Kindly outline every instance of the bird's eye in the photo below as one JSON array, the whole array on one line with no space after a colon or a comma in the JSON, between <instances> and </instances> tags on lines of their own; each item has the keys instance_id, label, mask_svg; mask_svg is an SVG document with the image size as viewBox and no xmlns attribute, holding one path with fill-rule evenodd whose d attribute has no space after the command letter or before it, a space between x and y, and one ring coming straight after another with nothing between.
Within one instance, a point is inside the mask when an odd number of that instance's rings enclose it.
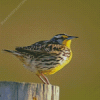
<instances>
[{"instance_id":1,"label":"bird's eye","mask_svg":"<svg viewBox=\"0 0 100 100\"><path fill-rule=\"evenodd\" d=\"M62 37L59 39L64 39L64 37Z\"/></svg>"}]
</instances>

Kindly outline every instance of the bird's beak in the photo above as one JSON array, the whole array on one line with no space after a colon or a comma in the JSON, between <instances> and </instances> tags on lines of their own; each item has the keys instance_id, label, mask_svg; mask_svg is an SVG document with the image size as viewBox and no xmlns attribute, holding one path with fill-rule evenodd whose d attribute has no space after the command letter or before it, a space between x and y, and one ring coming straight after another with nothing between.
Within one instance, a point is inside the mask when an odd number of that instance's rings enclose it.
<instances>
[{"instance_id":1,"label":"bird's beak","mask_svg":"<svg viewBox=\"0 0 100 100\"><path fill-rule=\"evenodd\" d=\"M75 38L79 38L76 36L68 36L67 40L68 40Z\"/></svg>"}]
</instances>

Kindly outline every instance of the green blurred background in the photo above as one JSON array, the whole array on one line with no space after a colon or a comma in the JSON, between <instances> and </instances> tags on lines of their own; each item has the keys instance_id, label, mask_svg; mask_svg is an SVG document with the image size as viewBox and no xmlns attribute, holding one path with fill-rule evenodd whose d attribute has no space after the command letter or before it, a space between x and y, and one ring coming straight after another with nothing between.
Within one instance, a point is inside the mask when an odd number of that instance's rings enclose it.
<instances>
[{"instance_id":1,"label":"green blurred background","mask_svg":"<svg viewBox=\"0 0 100 100\"><path fill-rule=\"evenodd\" d=\"M99 96L100 92L100 58L100 32L99 27L100 29L99 7L100 1L98 0L15 0L0 0L0 7L1 5L0 14L0 23L0 50L4 49L8 49L12 50L17 46L25 46L30 45L38 41L51 39L54 35L64 33L71 35L80 37L77 39L73 39L71 47L73 52L73 57L70 63L67 65L61 70L53 75L49 76L48 77L52 85L58 85L60 88L60 100L100 100ZM41 81L36 75L29 71L25 69L20 61L15 57L7 53L4 53L0 52L0 81L9 81L24 82L28 82L41 83Z\"/></svg>"}]
</instances>

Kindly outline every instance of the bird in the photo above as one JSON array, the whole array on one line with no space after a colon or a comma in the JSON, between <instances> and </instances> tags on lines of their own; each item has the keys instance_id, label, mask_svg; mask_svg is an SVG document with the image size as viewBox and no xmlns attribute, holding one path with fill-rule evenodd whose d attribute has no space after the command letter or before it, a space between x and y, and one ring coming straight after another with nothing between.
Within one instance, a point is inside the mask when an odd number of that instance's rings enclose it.
<instances>
[{"instance_id":1,"label":"bird","mask_svg":"<svg viewBox=\"0 0 100 100\"><path fill-rule=\"evenodd\" d=\"M72 57L71 43L72 39L77 38L79 37L75 36L69 36L68 34L62 33L64 34L58 34L54 36L54 37L49 40L46 40L40 41L28 46L18 47L15 48L15 50L10 50L4 49L3 51L11 53L17 57L21 61L22 61L24 67L34 73L41 79L44 84L48 84L49 85L50 83L47 77L46 76L46 75L50 75L55 73L60 70L71 61Z\"/></svg>"}]
</instances>

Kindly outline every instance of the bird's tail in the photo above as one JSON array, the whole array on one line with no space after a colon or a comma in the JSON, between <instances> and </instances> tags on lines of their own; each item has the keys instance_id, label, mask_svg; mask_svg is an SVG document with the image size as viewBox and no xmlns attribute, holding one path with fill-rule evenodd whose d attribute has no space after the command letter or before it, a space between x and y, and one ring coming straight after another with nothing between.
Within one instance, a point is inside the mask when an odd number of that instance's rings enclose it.
<instances>
[{"instance_id":1,"label":"bird's tail","mask_svg":"<svg viewBox=\"0 0 100 100\"><path fill-rule=\"evenodd\" d=\"M20 56L21 54L19 52L11 50L8 50L4 49L3 51L10 53L11 53L16 56Z\"/></svg>"}]
</instances>

